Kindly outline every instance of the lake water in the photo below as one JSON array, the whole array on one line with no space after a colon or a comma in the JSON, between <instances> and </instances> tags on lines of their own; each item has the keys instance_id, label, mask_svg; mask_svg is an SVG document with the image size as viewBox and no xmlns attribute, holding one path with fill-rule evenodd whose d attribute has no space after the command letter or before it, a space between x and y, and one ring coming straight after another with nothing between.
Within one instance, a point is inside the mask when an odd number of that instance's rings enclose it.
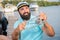
<instances>
[{"instance_id":1,"label":"lake water","mask_svg":"<svg viewBox=\"0 0 60 40\"><path fill-rule=\"evenodd\" d=\"M38 11L42 12L41 11L45 12L47 16L47 21L50 22L48 23L52 25L55 31L55 36L53 37L48 37L44 32L43 40L60 40L60 6L50 6L48 7L42 7L38 8L41 10Z\"/></svg>"}]
</instances>

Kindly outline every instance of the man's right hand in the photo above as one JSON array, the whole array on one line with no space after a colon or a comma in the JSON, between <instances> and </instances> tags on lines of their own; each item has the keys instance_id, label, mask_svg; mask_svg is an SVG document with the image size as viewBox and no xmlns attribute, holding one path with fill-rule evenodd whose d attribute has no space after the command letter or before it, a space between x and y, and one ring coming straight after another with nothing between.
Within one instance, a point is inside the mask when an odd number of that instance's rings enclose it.
<instances>
[{"instance_id":1,"label":"man's right hand","mask_svg":"<svg viewBox=\"0 0 60 40\"><path fill-rule=\"evenodd\" d=\"M19 25L18 27L19 29L21 31L25 29L26 21L24 21L20 24Z\"/></svg>"}]
</instances>

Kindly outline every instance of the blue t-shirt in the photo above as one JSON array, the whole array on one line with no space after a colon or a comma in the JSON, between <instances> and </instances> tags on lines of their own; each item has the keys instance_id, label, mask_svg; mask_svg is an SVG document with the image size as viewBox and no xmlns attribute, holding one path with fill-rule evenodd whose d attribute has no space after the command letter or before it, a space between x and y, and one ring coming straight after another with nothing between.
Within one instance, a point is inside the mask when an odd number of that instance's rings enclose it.
<instances>
[{"instance_id":1,"label":"blue t-shirt","mask_svg":"<svg viewBox=\"0 0 60 40\"><path fill-rule=\"evenodd\" d=\"M32 20L29 20L26 25L24 31L23 29L19 35L19 40L42 40L43 31L42 30L42 25L37 24L34 20L34 19L31 18L33 18L35 17L33 16L32 15L30 19L32 19ZM14 29L18 27L19 24L23 22L24 21L20 18L19 20L15 22L14 27ZM21 37L20 38L20 36L21 36Z\"/></svg>"}]
</instances>

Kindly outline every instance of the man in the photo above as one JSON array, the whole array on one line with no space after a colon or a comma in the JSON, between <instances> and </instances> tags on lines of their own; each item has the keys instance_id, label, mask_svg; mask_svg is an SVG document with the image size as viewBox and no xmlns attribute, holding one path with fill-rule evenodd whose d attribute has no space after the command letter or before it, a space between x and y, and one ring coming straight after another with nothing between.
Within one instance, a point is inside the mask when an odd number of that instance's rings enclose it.
<instances>
[{"instance_id":1,"label":"man","mask_svg":"<svg viewBox=\"0 0 60 40\"><path fill-rule=\"evenodd\" d=\"M16 22L14 25L15 30L13 31L12 36L12 40L42 40L42 35L44 31L48 36L49 36L53 37L55 34L55 33L51 25L49 25L47 21L46 22L47 18L46 15L43 13L40 14L39 19L43 19L42 20L44 24L44 27L43 27L34 21L28 21L32 19L35 20L33 18L35 17L31 15L29 6L27 2L20 2L20 4L19 2L17 6L18 10L19 14L20 14L21 18L17 21ZM35 24L31 24L27 22L31 22ZM33 26L35 27L32 27ZM32 28L29 28L30 27Z\"/></svg>"},{"instance_id":2,"label":"man","mask_svg":"<svg viewBox=\"0 0 60 40\"><path fill-rule=\"evenodd\" d=\"M7 36L7 31L6 33L8 22L2 11L0 11L0 35L4 35Z\"/></svg>"}]
</instances>

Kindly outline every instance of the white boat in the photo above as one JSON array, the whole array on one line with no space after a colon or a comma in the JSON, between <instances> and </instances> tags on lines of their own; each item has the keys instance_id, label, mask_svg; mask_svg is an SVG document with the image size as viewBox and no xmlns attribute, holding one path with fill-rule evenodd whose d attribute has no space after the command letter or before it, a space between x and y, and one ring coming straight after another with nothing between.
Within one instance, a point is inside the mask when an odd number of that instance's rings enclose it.
<instances>
[{"instance_id":1,"label":"white boat","mask_svg":"<svg viewBox=\"0 0 60 40\"><path fill-rule=\"evenodd\" d=\"M17 7L12 4L9 4L9 3L5 5L5 12L9 13L10 12L14 12L14 10L17 10Z\"/></svg>"},{"instance_id":2,"label":"white boat","mask_svg":"<svg viewBox=\"0 0 60 40\"><path fill-rule=\"evenodd\" d=\"M4 12L5 10L5 15L7 18L8 20L8 16L14 16L14 10L17 10L17 7L12 4L9 4L9 3L5 5L5 7Z\"/></svg>"},{"instance_id":3,"label":"white boat","mask_svg":"<svg viewBox=\"0 0 60 40\"><path fill-rule=\"evenodd\" d=\"M31 3L30 6L30 10L33 11L34 11L38 10L39 6L38 7L37 3Z\"/></svg>"},{"instance_id":4,"label":"white boat","mask_svg":"<svg viewBox=\"0 0 60 40\"><path fill-rule=\"evenodd\" d=\"M30 10L32 15L37 16L39 13L39 5L38 7L37 3L31 3L30 6Z\"/></svg>"}]
</instances>

